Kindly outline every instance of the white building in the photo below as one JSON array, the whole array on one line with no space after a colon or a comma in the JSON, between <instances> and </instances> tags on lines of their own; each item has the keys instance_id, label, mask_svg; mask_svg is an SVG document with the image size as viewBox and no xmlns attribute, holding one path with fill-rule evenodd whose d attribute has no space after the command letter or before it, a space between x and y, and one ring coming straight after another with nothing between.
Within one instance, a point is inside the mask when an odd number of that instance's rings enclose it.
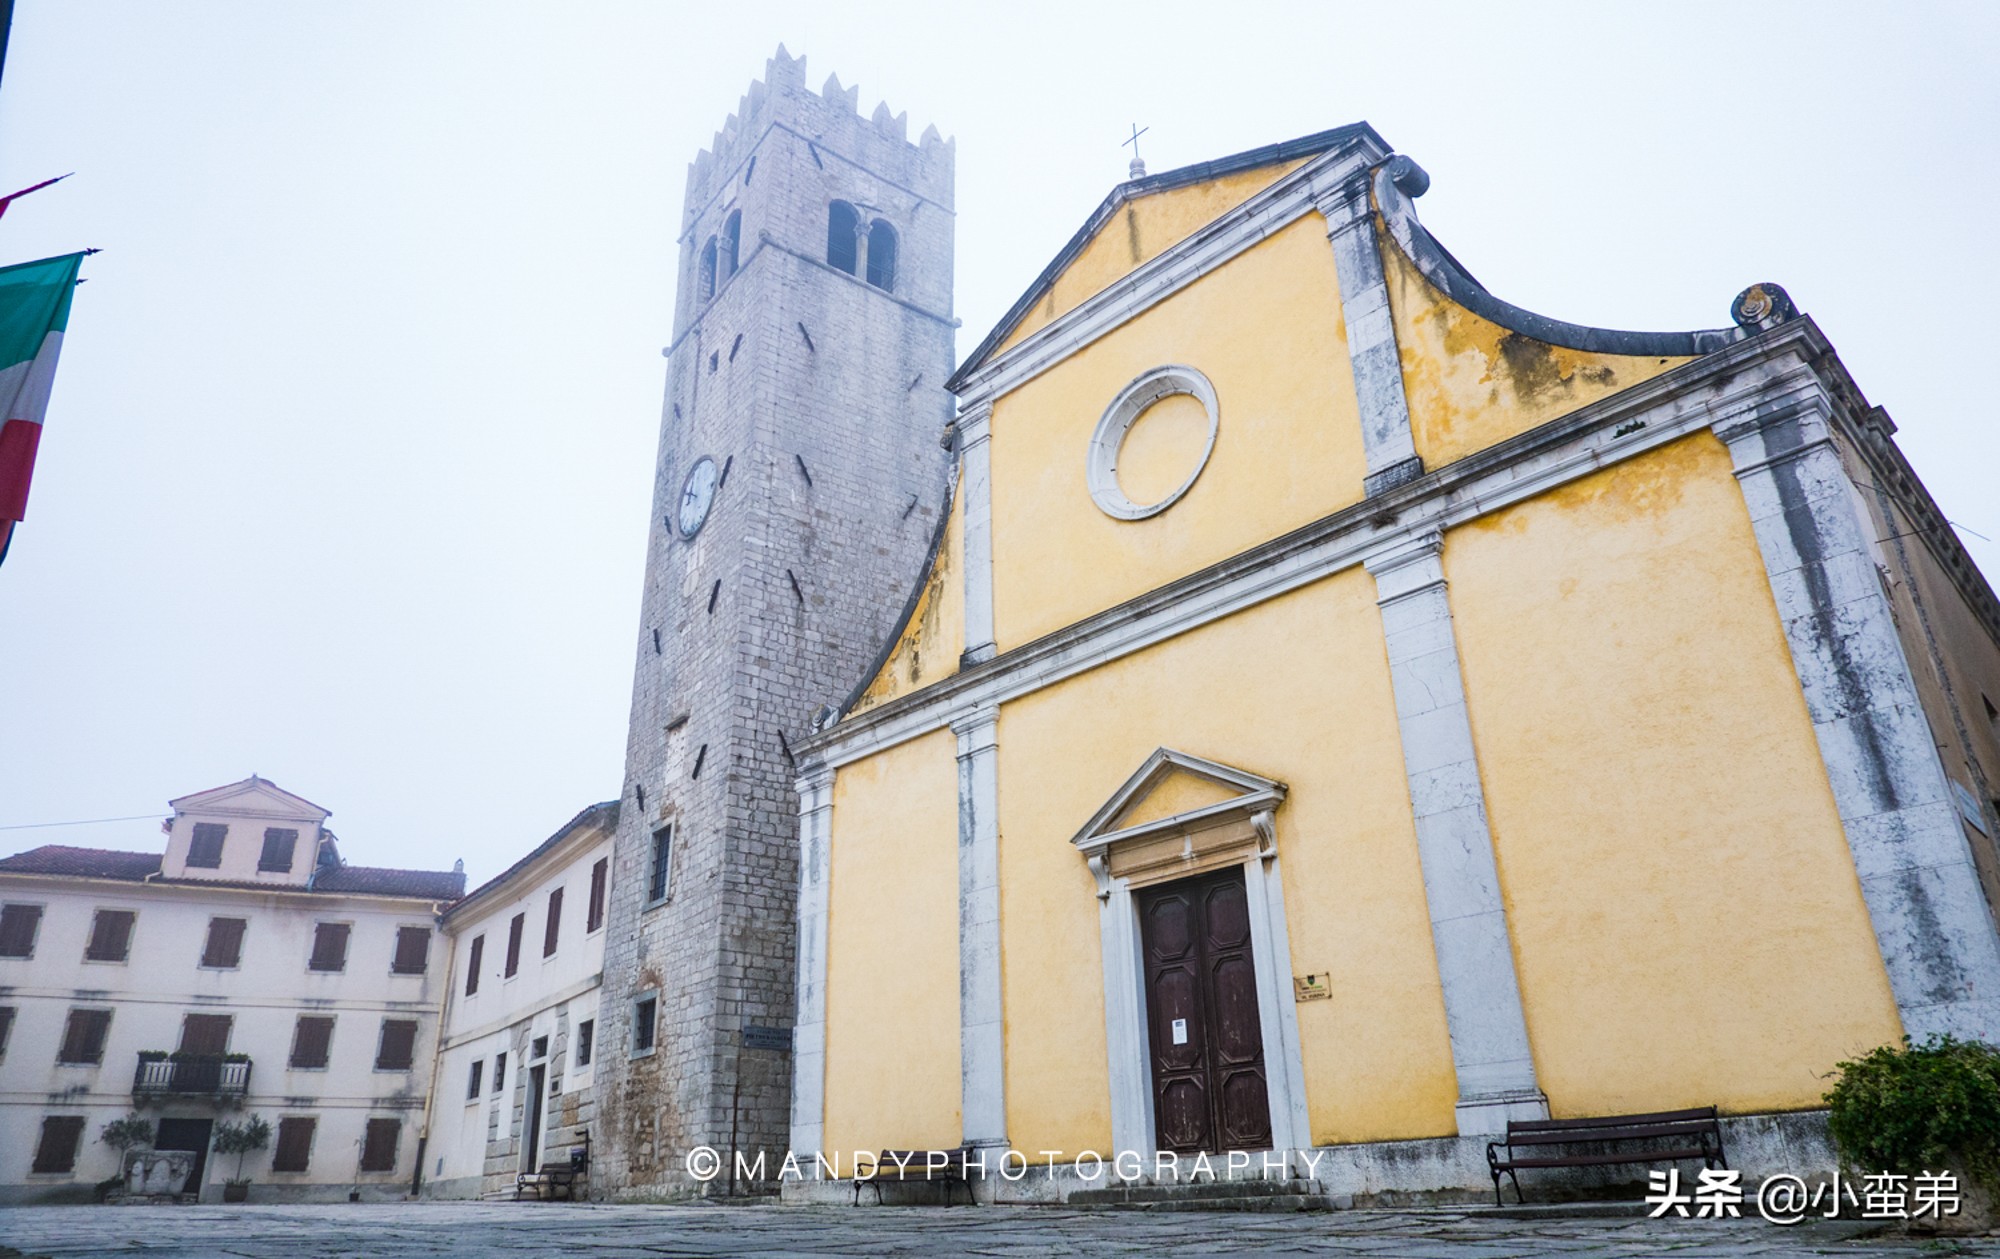
<instances>
[{"instance_id":1,"label":"white building","mask_svg":"<svg viewBox=\"0 0 2000 1259\"><path fill-rule=\"evenodd\" d=\"M213 1200L237 1173L235 1158L208 1154L215 1123L260 1113L274 1128L270 1146L243 1158L251 1201L399 1197L409 1193L419 1171L422 1124L450 958L436 942L439 913L464 892L464 874L347 866L324 824L329 811L256 777L173 801L164 854L47 846L0 860L0 1202L89 1200L95 1184L119 1174L119 1155L97 1138L105 1124L135 1110L156 1123L158 1148L203 1151L187 1188Z\"/></svg>"},{"instance_id":2,"label":"white building","mask_svg":"<svg viewBox=\"0 0 2000 1259\"><path fill-rule=\"evenodd\" d=\"M568 1161L571 1150L582 1148L594 1117L594 1073L612 849L620 805L612 801L587 808L519 862L447 909L441 920L452 958L444 1037L432 1096L424 1193L446 1198L513 1193L517 1174Z\"/></svg>"}]
</instances>

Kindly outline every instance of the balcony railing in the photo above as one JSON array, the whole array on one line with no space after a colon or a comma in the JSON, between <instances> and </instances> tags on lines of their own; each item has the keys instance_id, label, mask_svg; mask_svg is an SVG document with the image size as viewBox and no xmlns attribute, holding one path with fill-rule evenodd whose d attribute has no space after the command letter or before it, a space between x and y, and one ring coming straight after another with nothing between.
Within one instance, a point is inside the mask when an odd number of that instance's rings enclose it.
<instances>
[{"instance_id":1,"label":"balcony railing","mask_svg":"<svg viewBox=\"0 0 2000 1259\"><path fill-rule=\"evenodd\" d=\"M252 1062L244 1055L168 1054L158 1050L140 1053L133 1089L135 1098L171 1096L202 1096L222 1098L240 1098L248 1093Z\"/></svg>"}]
</instances>

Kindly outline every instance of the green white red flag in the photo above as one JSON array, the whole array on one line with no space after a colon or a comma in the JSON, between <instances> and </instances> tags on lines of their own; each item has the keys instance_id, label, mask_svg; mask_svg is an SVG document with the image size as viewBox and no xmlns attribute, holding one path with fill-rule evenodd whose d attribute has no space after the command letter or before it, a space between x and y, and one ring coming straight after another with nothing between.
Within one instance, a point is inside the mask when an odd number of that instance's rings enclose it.
<instances>
[{"instance_id":1,"label":"green white red flag","mask_svg":"<svg viewBox=\"0 0 2000 1259\"><path fill-rule=\"evenodd\" d=\"M0 560L4 560L16 524L24 518L34 462L83 252L0 268Z\"/></svg>"}]
</instances>

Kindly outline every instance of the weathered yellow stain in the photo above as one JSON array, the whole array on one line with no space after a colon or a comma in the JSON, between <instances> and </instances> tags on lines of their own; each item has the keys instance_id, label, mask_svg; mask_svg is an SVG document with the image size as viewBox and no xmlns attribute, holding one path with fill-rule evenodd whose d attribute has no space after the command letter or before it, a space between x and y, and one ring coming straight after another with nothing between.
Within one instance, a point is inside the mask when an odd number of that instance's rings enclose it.
<instances>
[{"instance_id":1,"label":"weathered yellow stain","mask_svg":"<svg viewBox=\"0 0 2000 1259\"><path fill-rule=\"evenodd\" d=\"M1134 801L1113 820L1111 829L1124 829L1222 802L1240 794L1237 790L1208 778L1183 770L1175 769L1161 777L1139 798Z\"/></svg>"},{"instance_id":2,"label":"weathered yellow stain","mask_svg":"<svg viewBox=\"0 0 2000 1259\"><path fill-rule=\"evenodd\" d=\"M991 421L996 641L1004 651L1359 501L1365 466L1333 257L1320 216L1309 214L998 400ZM1187 494L1166 511L1143 521L1120 521L1103 514L1089 496L1085 472L1087 445L1104 410L1134 377L1165 364L1190 365L1207 375L1217 391L1220 423L1211 460Z\"/></svg>"},{"instance_id":3,"label":"weathered yellow stain","mask_svg":"<svg viewBox=\"0 0 2000 1259\"><path fill-rule=\"evenodd\" d=\"M1276 816L1293 970L1334 973L1333 999L1298 1006L1312 1136L1321 1143L1449 1134L1454 1126L1455 1085L1374 590L1367 574L1352 570L1002 706L999 732L1000 860L1008 1134L1018 1149L1107 1150L1110 1128L1098 903L1093 880L1069 839L1160 743L1288 782L1292 794Z\"/></svg>"},{"instance_id":4,"label":"weathered yellow stain","mask_svg":"<svg viewBox=\"0 0 2000 1259\"><path fill-rule=\"evenodd\" d=\"M1125 203L1054 280L1050 288L1000 344L1005 350L1165 251L1304 163L1306 158L1259 167L1204 182L1145 195Z\"/></svg>"},{"instance_id":5,"label":"weathered yellow stain","mask_svg":"<svg viewBox=\"0 0 2000 1259\"><path fill-rule=\"evenodd\" d=\"M1614 1113L1710 1104L1741 1113L1817 1105L1834 1063L1900 1036L1900 1024L1728 451L1706 431L1449 532L1444 557L1470 712L1537 1070L1557 1115Z\"/></svg>"},{"instance_id":6,"label":"weathered yellow stain","mask_svg":"<svg viewBox=\"0 0 2000 1259\"><path fill-rule=\"evenodd\" d=\"M964 648L964 586L960 568L963 552L963 485L954 495L945 525L945 533L908 621L900 628L896 643L879 671L849 711L857 714L957 673Z\"/></svg>"},{"instance_id":7,"label":"weathered yellow stain","mask_svg":"<svg viewBox=\"0 0 2000 1259\"><path fill-rule=\"evenodd\" d=\"M825 1148L843 1151L951 1147L962 1138L960 1091L956 742L950 730L940 730L839 770L833 789L826 983Z\"/></svg>"},{"instance_id":8,"label":"weathered yellow stain","mask_svg":"<svg viewBox=\"0 0 2000 1259\"><path fill-rule=\"evenodd\" d=\"M1428 469L1442 466L1689 361L1687 357L1640 357L1590 352L1555 346L1507 329L1468 310L1437 291L1385 232L1381 246L1416 449Z\"/></svg>"}]
</instances>

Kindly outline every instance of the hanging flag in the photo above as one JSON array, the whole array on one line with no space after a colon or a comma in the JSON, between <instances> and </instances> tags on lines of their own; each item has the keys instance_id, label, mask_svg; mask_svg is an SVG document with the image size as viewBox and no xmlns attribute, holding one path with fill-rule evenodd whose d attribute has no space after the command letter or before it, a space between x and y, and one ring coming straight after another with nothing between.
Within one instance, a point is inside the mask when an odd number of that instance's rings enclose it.
<instances>
[{"instance_id":1,"label":"hanging flag","mask_svg":"<svg viewBox=\"0 0 2000 1259\"><path fill-rule=\"evenodd\" d=\"M34 461L83 252L0 268L0 560L4 560L16 524L24 518Z\"/></svg>"},{"instance_id":2,"label":"hanging flag","mask_svg":"<svg viewBox=\"0 0 2000 1259\"><path fill-rule=\"evenodd\" d=\"M0 198L0 216L4 216L7 209L11 207L12 203L19 198L54 184L71 176L66 174L36 184Z\"/></svg>"}]
</instances>

